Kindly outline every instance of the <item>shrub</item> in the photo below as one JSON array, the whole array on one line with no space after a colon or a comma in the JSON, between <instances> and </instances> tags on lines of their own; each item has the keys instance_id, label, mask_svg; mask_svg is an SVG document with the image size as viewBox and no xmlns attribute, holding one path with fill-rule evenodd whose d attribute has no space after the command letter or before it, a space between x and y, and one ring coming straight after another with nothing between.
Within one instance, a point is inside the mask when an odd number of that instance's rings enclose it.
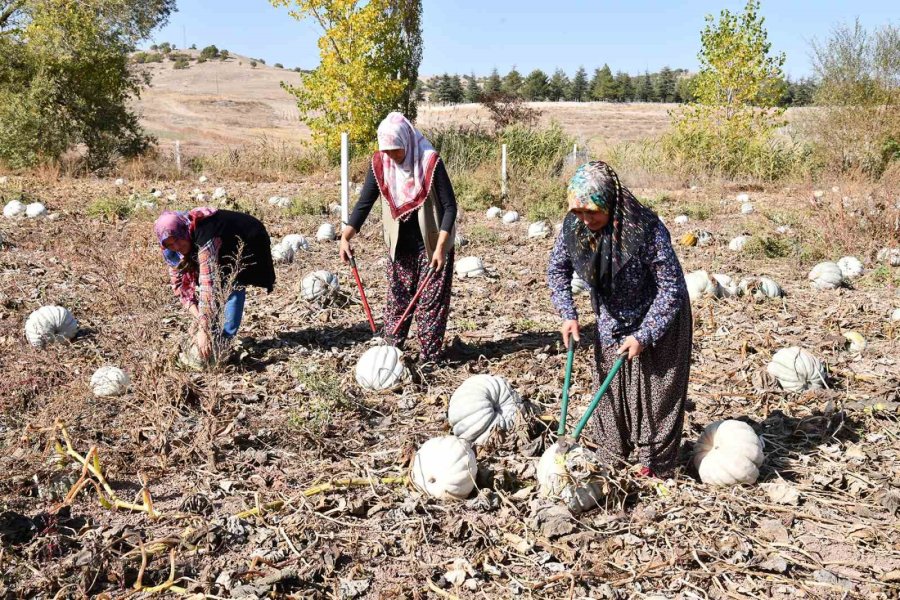
<instances>
[{"instance_id":1,"label":"shrub","mask_svg":"<svg viewBox=\"0 0 900 600\"><path fill-rule=\"evenodd\" d=\"M255 60L250 60L249 65L250 63L251 68L256 68L257 66L257 61Z\"/></svg>"},{"instance_id":2,"label":"shrub","mask_svg":"<svg viewBox=\"0 0 900 600\"><path fill-rule=\"evenodd\" d=\"M504 92L494 92L482 95L481 103L488 112L496 132L502 130L513 125L535 126L542 112L530 107L518 96Z\"/></svg>"},{"instance_id":3,"label":"shrub","mask_svg":"<svg viewBox=\"0 0 900 600\"><path fill-rule=\"evenodd\" d=\"M282 69L284 68L282 63L275 63L274 66L275 68Z\"/></svg>"},{"instance_id":4,"label":"shrub","mask_svg":"<svg viewBox=\"0 0 900 600\"><path fill-rule=\"evenodd\" d=\"M782 236L760 235L755 235L748 240L743 250L743 254L749 257L766 258L783 258L791 255L794 251L794 246L786 237Z\"/></svg>"},{"instance_id":5,"label":"shrub","mask_svg":"<svg viewBox=\"0 0 900 600\"><path fill-rule=\"evenodd\" d=\"M566 192L567 180L560 177L549 177L539 176L514 187L512 191L517 204L522 208L524 213L529 221L545 220L553 222L561 219L567 211Z\"/></svg>"},{"instance_id":6,"label":"shrub","mask_svg":"<svg viewBox=\"0 0 900 600\"><path fill-rule=\"evenodd\" d=\"M290 206L285 212L287 216L316 216L327 215L329 210L330 199L337 200L337 194L328 194L325 189L319 189L305 191L303 195L294 197Z\"/></svg>"},{"instance_id":7,"label":"shrub","mask_svg":"<svg viewBox=\"0 0 900 600\"><path fill-rule=\"evenodd\" d=\"M189 68L189 63L187 60L183 59L179 59L175 61L173 69L179 69L177 70L185 69Z\"/></svg>"},{"instance_id":8,"label":"shrub","mask_svg":"<svg viewBox=\"0 0 900 600\"><path fill-rule=\"evenodd\" d=\"M196 62L199 64L201 64L207 62L207 59L202 57L199 57Z\"/></svg>"},{"instance_id":9,"label":"shrub","mask_svg":"<svg viewBox=\"0 0 900 600\"><path fill-rule=\"evenodd\" d=\"M256 142L229 149L215 154L194 157L188 162L191 170L198 173L212 173L220 176L253 181L280 179L288 175L305 176L328 167L327 155L319 149L312 150L263 137Z\"/></svg>"},{"instance_id":10,"label":"shrub","mask_svg":"<svg viewBox=\"0 0 900 600\"><path fill-rule=\"evenodd\" d=\"M200 53L200 57L206 59L213 59L219 57L220 53L218 49L215 45L210 45L202 49Z\"/></svg>"},{"instance_id":11,"label":"shrub","mask_svg":"<svg viewBox=\"0 0 900 600\"><path fill-rule=\"evenodd\" d=\"M111 222L124 219L129 217L133 210L133 206L126 198L120 197L100 197L89 204L86 210L87 215L94 218L100 218Z\"/></svg>"},{"instance_id":12,"label":"shrub","mask_svg":"<svg viewBox=\"0 0 900 600\"><path fill-rule=\"evenodd\" d=\"M229 58L230 54L228 50L224 49L219 52L219 58L224 61L225 60Z\"/></svg>"},{"instance_id":13,"label":"shrub","mask_svg":"<svg viewBox=\"0 0 900 600\"><path fill-rule=\"evenodd\" d=\"M459 205L464 211L482 211L499 202L499 177L493 181L483 172L474 174L461 171L453 175L452 182L456 198Z\"/></svg>"}]
</instances>

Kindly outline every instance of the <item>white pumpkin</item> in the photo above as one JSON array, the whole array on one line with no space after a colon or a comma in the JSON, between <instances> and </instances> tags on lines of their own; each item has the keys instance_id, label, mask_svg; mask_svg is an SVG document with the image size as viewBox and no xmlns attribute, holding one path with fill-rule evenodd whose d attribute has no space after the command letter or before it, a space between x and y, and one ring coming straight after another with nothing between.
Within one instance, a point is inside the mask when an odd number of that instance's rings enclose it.
<instances>
[{"instance_id":1,"label":"white pumpkin","mask_svg":"<svg viewBox=\"0 0 900 600\"><path fill-rule=\"evenodd\" d=\"M93 394L98 397L108 397L119 396L125 394L130 384L130 377L119 368L114 366L104 366L97 369L91 377L90 384Z\"/></svg>"},{"instance_id":2,"label":"white pumpkin","mask_svg":"<svg viewBox=\"0 0 900 600\"><path fill-rule=\"evenodd\" d=\"M208 182L208 177L204 175L201 175L198 180L199 185L200 184L204 184Z\"/></svg>"},{"instance_id":3,"label":"white pumpkin","mask_svg":"<svg viewBox=\"0 0 900 600\"><path fill-rule=\"evenodd\" d=\"M697 234L697 246L703 247L708 246L712 244L714 240L713 234L708 231L701 230Z\"/></svg>"},{"instance_id":4,"label":"white pumpkin","mask_svg":"<svg viewBox=\"0 0 900 600\"><path fill-rule=\"evenodd\" d=\"M206 196L206 195L201 192L194 196L194 198L196 201L201 203L206 202L207 197Z\"/></svg>"},{"instance_id":5,"label":"white pumpkin","mask_svg":"<svg viewBox=\"0 0 900 600\"><path fill-rule=\"evenodd\" d=\"M336 236L335 227L330 223L324 223L317 229L316 239L319 241L333 241Z\"/></svg>"},{"instance_id":6,"label":"white pumpkin","mask_svg":"<svg viewBox=\"0 0 900 600\"><path fill-rule=\"evenodd\" d=\"M741 213L745 215L748 215L753 213L754 212L754 208L752 204L748 203L744 203L741 207Z\"/></svg>"},{"instance_id":7,"label":"white pumpkin","mask_svg":"<svg viewBox=\"0 0 900 600\"><path fill-rule=\"evenodd\" d=\"M309 243L305 237L305 236L298 234L288 234L282 239L281 244L291 249L295 253L301 250L309 250Z\"/></svg>"},{"instance_id":8,"label":"white pumpkin","mask_svg":"<svg viewBox=\"0 0 900 600\"><path fill-rule=\"evenodd\" d=\"M719 298L723 295L723 291L718 281L704 270L699 270L686 274L685 279L689 294L690 300L693 302L705 297Z\"/></svg>"},{"instance_id":9,"label":"white pumpkin","mask_svg":"<svg viewBox=\"0 0 900 600\"><path fill-rule=\"evenodd\" d=\"M24 204L18 200L12 200L5 205L3 212L4 217L9 218L19 217L25 215L27 209L25 204Z\"/></svg>"},{"instance_id":10,"label":"white pumpkin","mask_svg":"<svg viewBox=\"0 0 900 600\"><path fill-rule=\"evenodd\" d=\"M752 295L755 299L774 298L778 298L783 296L783 291L777 282L770 278L764 276L757 278L748 278L742 279L738 286L740 293L744 295Z\"/></svg>"},{"instance_id":11,"label":"white pumpkin","mask_svg":"<svg viewBox=\"0 0 900 600\"><path fill-rule=\"evenodd\" d=\"M751 199L748 193L741 193L736 195L736 201L739 203L746 203L750 202Z\"/></svg>"},{"instance_id":12,"label":"white pumpkin","mask_svg":"<svg viewBox=\"0 0 900 600\"><path fill-rule=\"evenodd\" d=\"M546 221L538 221L529 225L527 236L532 239L537 238L547 238L551 233L551 228Z\"/></svg>"},{"instance_id":13,"label":"white pumpkin","mask_svg":"<svg viewBox=\"0 0 900 600\"><path fill-rule=\"evenodd\" d=\"M468 239L458 233L455 236L454 244L456 248L461 248L465 246L469 243Z\"/></svg>"},{"instance_id":14,"label":"white pumpkin","mask_svg":"<svg viewBox=\"0 0 900 600\"><path fill-rule=\"evenodd\" d=\"M730 297L737 296L739 292L739 288L737 282L730 276L723 274L713 274L713 277L720 286L722 297Z\"/></svg>"},{"instance_id":15,"label":"white pumpkin","mask_svg":"<svg viewBox=\"0 0 900 600\"><path fill-rule=\"evenodd\" d=\"M512 388L504 378L487 374L479 374L470 377L463 382L451 396L448 409L448 421L455 435L476 445L485 442L494 430L507 431L513 427L522 405L521 397Z\"/></svg>"},{"instance_id":16,"label":"white pumpkin","mask_svg":"<svg viewBox=\"0 0 900 600\"><path fill-rule=\"evenodd\" d=\"M176 202L178 198L178 197L177 193L172 193L168 195L167 195L166 199L170 202Z\"/></svg>"},{"instance_id":17,"label":"white pumpkin","mask_svg":"<svg viewBox=\"0 0 900 600\"><path fill-rule=\"evenodd\" d=\"M686 215L681 214L683 215L679 215L674 218L674 224L677 225L684 225L688 223L690 218Z\"/></svg>"},{"instance_id":18,"label":"white pumpkin","mask_svg":"<svg viewBox=\"0 0 900 600\"><path fill-rule=\"evenodd\" d=\"M742 251L746 245L750 238L750 236L743 235L739 235L734 238L730 241L728 246L729 250L737 252Z\"/></svg>"},{"instance_id":19,"label":"white pumpkin","mask_svg":"<svg viewBox=\"0 0 900 600\"><path fill-rule=\"evenodd\" d=\"M776 352L767 366L766 371L771 375L776 378L783 389L790 392L798 392L808 389L818 389L824 387L825 374L823 365L816 357L799 347L787 347Z\"/></svg>"},{"instance_id":20,"label":"white pumpkin","mask_svg":"<svg viewBox=\"0 0 900 600\"><path fill-rule=\"evenodd\" d=\"M294 250L288 245L283 243L273 245L271 249L271 255L274 263L283 264L291 263L294 258Z\"/></svg>"},{"instance_id":21,"label":"white pumpkin","mask_svg":"<svg viewBox=\"0 0 900 600\"><path fill-rule=\"evenodd\" d=\"M517 222L519 219L519 213L515 211L508 211L503 215L502 219L504 223L511 224Z\"/></svg>"},{"instance_id":22,"label":"white pumpkin","mask_svg":"<svg viewBox=\"0 0 900 600\"><path fill-rule=\"evenodd\" d=\"M897 308L892 311L891 316L890 318L892 322L900 322L900 308Z\"/></svg>"},{"instance_id":23,"label":"white pumpkin","mask_svg":"<svg viewBox=\"0 0 900 600\"><path fill-rule=\"evenodd\" d=\"M219 187L214 190L212 197L213 200L217 200L225 198L227 194L224 187Z\"/></svg>"},{"instance_id":24,"label":"white pumpkin","mask_svg":"<svg viewBox=\"0 0 900 600\"><path fill-rule=\"evenodd\" d=\"M836 263L830 262L823 262L814 266L807 277L811 282L812 287L819 290L831 290L839 288L843 283L843 275L840 268Z\"/></svg>"},{"instance_id":25,"label":"white pumpkin","mask_svg":"<svg viewBox=\"0 0 900 600\"><path fill-rule=\"evenodd\" d=\"M334 203L333 203L329 205L329 213L335 216L340 216L342 212L342 208L340 204Z\"/></svg>"},{"instance_id":26,"label":"white pumpkin","mask_svg":"<svg viewBox=\"0 0 900 600\"><path fill-rule=\"evenodd\" d=\"M877 255L877 260L880 262L884 262L892 266L900 266L900 248L882 248Z\"/></svg>"},{"instance_id":27,"label":"white pumpkin","mask_svg":"<svg viewBox=\"0 0 900 600\"><path fill-rule=\"evenodd\" d=\"M481 258L473 256L465 257L456 262L455 269L456 274L460 277L479 277L485 275L485 268Z\"/></svg>"},{"instance_id":28,"label":"white pumpkin","mask_svg":"<svg viewBox=\"0 0 900 600\"><path fill-rule=\"evenodd\" d=\"M364 389L370 391L382 391L390 389L408 378L409 373L402 360L402 352L394 346L384 345L368 349L361 357L356 365L355 374L357 383Z\"/></svg>"},{"instance_id":29,"label":"white pumpkin","mask_svg":"<svg viewBox=\"0 0 900 600\"><path fill-rule=\"evenodd\" d=\"M843 333L844 338L847 340L847 349L853 352L861 352L865 350L867 346L867 341L861 334L855 331L848 331Z\"/></svg>"},{"instance_id":30,"label":"white pumpkin","mask_svg":"<svg viewBox=\"0 0 900 600\"><path fill-rule=\"evenodd\" d=\"M279 208L288 208L291 204L291 199L287 197L279 196L276 195L269 198L268 203Z\"/></svg>"},{"instance_id":31,"label":"white pumpkin","mask_svg":"<svg viewBox=\"0 0 900 600\"><path fill-rule=\"evenodd\" d=\"M464 499L474 490L477 465L474 452L467 442L454 436L445 436L430 439L423 444L416 453L413 461L411 477L416 487L433 497L441 499Z\"/></svg>"},{"instance_id":32,"label":"white pumpkin","mask_svg":"<svg viewBox=\"0 0 900 600\"><path fill-rule=\"evenodd\" d=\"M498 207L494 206L487 209L486 213L486 217L490 219L494 219L500 217L502 213L502 209Z\"/></svg>"},{"instance_id":33,"label":"white pumpkin","mask_svg":"<svg viewBox=\"0 0 900 600\"><path fill-rule=\"evenodd\" d=\"M792 231L791 227L787 225L782 225L776 228L776 233L780 234L781 235L785 235L791 233Z\"/></svg>"},{"instance_id":34,"label":"white pumpkin","mask_svg":"<svg viewBox=\"0 0 900 600\"><path fill-rule=\"evenodd\" d=\"M822 190L815 190L813 193L813 197L817 200L821 199L825 196L825 192Z\"/></svg>"},{"instance_id":35,"label":"white pumpkin","mask_svg":"<svg viewBox=\"0 0 900 600\"><path fill-rule=\"evenodd\" d=\"M573 294L586 293L590 293L590 287L588 283L583 279L580 276L577 272L573 272L571 284L571 289Z\"/></svg>"},{"instance_id":36,"label":"white pumpkin","mask_svg":"<svg viewBox=\"0 0 900 600\"><path fill-rule=\"evenodd\" d=\"M309 274L302 279L301 284L301 295L306 301L323 303L333 297L340 290L340 285L337 276L332 272L325 270L319 270Z\"/></svg>"},{"instance_id":37,"label":"white pumpkin","mask_svg":"<svg viewBox=\"0 0 900 600\"><path fill-rule=\"evenodd\" d=\"M845 256L838 260L837 264L842 274L845 279L854 279L860 277L864 271L863 263L855 257L849 256Z\"/></svg>"},{"instance_id":38,"label":"white pumpkin","mask_svg":"<svg viewBox=\"0 0 900 600\"><path fill-rule=\"evenodd\" d=\"M590 481L589 473L596 469L596 456L578 444L563 447L557 442L548 447L542 455L537 464L536 473L539 485L539 494L543 497L557 497L563 500L571 512L577 514L588 511L602 504L603 496L600 486Z\"/></svg>"},{"instance_id":39,"label":"white pumpkin","mask_svg":"<svg viewBox=\"0 0 900 600\"><path fill-rule=\"evenodd\" d=\"M63 307L52 305L48 305L40 308L31 313L25 322L25 334L27 339L32 346L41 347L48 343L73 338L78 330L78 323L71 313Z\"/></svg>"},{"instance_id":40,"label":"white pumpkin","mask_svg":"<svg viewBox=\"0 0 900 600\"><path fill-rule=\"evenodd\" d=\"M715 486L729 486L755 483L759 475L759 468L764 460L764 443L749 424L735 420L724 420L714 422L707 426L694 447L693 462L703 483Z\"/></svg>"},{"instance_id":41,"label":"white pumpkin","mask_svg":"<svg viewBox=\"0 0 900 600\"><path fill-rule=\"evenodd\" d=\"M164 192L160 191L162 190L154 189L151 193L154 197L158 199L162 197Z\"/></svg>"}]
</instances>

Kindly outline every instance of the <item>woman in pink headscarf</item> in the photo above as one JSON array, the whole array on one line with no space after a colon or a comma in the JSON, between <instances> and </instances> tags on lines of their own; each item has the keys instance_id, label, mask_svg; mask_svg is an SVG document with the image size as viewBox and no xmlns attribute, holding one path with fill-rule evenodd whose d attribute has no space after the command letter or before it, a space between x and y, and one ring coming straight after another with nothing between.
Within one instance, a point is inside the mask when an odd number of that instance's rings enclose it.
<instances>
[{"instance_id":1,"label":"woman in pink headscarf","mask_svg":"<svg viewBox=\"0 0 900 600\"><path fill-rule=\"evenodd\" d=\"M339 255L347 263L352 253L350 241L359 231L376 201L381 197L383 232L389 255L387 270L388 294L384 315L384 332L391 333L429 270L435 271L418 301L415 312L422 360L429 363L440 357L450 305L457 206L451 183L441 158L425 137L400 113L392 112L378 126L378 149L372 157L372 166L353 212L342 232ZM400 346L405 342L410 326L408 319L388 341Z\"/></svg>"},{"instance_id":2,"label":"woman in pink headscarf","mask_svg":"<svg viewBox=\"0 0 900 600\"><path fill-rule=\"evenodd\" d=\"M154 231L168 267L172 289L183 305L197 320L199 327L194 341L201 358L208 358L212 350L213 327L221 329L221 338L227 341L236 335L242 318L246 286L262 287L271 293L275 280L269 236L263 224L254 217L243 213L200 206L189 211L164 211L155 222ZM230 295L222 302L215 292L228 289ZM236 264L240 269L234 274Z\"/></svg>"}]
</instances>

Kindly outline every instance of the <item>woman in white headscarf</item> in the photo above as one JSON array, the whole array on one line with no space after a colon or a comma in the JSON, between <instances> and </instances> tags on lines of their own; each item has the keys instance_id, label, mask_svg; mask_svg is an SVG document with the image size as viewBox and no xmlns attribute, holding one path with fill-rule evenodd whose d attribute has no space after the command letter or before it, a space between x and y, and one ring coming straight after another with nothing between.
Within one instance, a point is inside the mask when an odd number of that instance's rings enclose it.
<instances>
[{"instance_id":1,"label":"woman in white headscarf","mask_svg":"<svg viewBox=\"0 0 900 600\"><path fill-rule=\"evenodd\" d=\"M431 279L418 300L415 311L422 361L432 362L440 357L450 305L457 206L451 183L441 158L428 141L402 114L395 112L389 114L378 127L378 150L373 155L371 168L349 221L342 231L340 253L342 260L348 262L352 253L350 240L358 233L379 196L382 200L382 216L384 239L390 254L387 269L388 295L384 313L384 330L391 342L401 347L407 336L412 319L407 319L394 336L390 335L424 278L433 270Z\"/></svg>"}]
</instances>

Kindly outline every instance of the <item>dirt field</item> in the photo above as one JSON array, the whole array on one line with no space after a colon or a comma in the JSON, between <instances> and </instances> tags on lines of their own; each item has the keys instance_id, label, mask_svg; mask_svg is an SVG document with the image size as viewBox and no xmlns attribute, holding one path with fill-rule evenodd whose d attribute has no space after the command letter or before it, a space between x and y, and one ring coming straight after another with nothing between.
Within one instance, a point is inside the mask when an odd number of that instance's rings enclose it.
<instances>
[{"instance_id":1,"label":"dirt field","mask_svg":"<svg viewBox=\"0 0 900 600\"><path fill-rule=\"evenodd\" d=\"M319 177L302 184L281 185L210 181L202 190L224 185L234 206L262 216L273 238L301 232L311 243L292 265L279 265L272 295L251 291L235 359L211 373L187 373L174 364L188 322L171 295L151 226L155 211L112 222L89 217L86 207L97 198L148 192L153 182L129 182L120 190L110 180L12 180L0 190L5 202L19 188L44 201L57 220L0 220L0 351L4 373L0 390L0 594L4 597L126 597L138 587L164 586L172 568L174 587L145 590L138 595L207 594L211 597L378 598L896 598L900 592L900 430L898 426L900 331L887 317L899 303L897 270L873 264L869 249L859 250L868 272L850 288L818 293L807 282L807 258L755 259L727 250L728 239L744 231L773 231L773 214L793 214L792 243L810 240L821 227L821 213L810 210L810 189L753 192L756 213L743 217L732 195L718 190L641 190L668 221L689 207L706 206L688 226L670 227L674 236L696 227L713 232L716 243L706 248L677 248L686 271L702 268L735 276L768 274L788 292L785 300L705 299L694 305L695 342L682 467L676 479L656 483L620 472L616 477L629 496L578 518L536 493L535 463L555 431L564 360L544 275L551 240L526 240L527 222L506 225L477 214L462 214L459 229L471 242L456 255L483 257L489 277L455 281L447 363L422 374L413 362L414 379L394 394L365 395L353 379L355 362L372 341L348 270L338 260L336 243L314 241L317 226L332 216L289 217L266 202L271 195L295 196L314 186L337 190L337 182ZM447 433L446 408L451 392L473 372L505 376L541 418L478 452L478 492L463 502L435 502L403 482L412 454L427 438ZM746 418L766 441L766 458L758 485L719 489L700 484L688 462L692 443L708 423L721 418ZM799 344L826 362L831 376L828 389L790 395L758 377L773 351ZM142 512L104 508L92 483L65 502L83 467L57 453L66 447L58 424L64 424L74 450L82 457L95 448L102 474L120 500L140 503L142 484L152 499L155 519ZM28 313L45 304L65 305L80 322L75 341L33 350L22 335ZM385 255L376 222L363 229L357 252L375 314L383 304ZM317 268L336 271L348 299L327 309L307 305L297 294L301 276ZM87 384L94 370L105 363L121 366L132 378L131 391L120 398L96 399ZM571 415L579 417L591 395L590 344L584 342L577 355ZM862 332L870 344L862 354L844 350L843 330ZM195 181L162 187L185 208ZM585 328L592 321L587 297L578 300ZM342 480L365 480L347 489Z\"/></svg>"}]
</instances>

